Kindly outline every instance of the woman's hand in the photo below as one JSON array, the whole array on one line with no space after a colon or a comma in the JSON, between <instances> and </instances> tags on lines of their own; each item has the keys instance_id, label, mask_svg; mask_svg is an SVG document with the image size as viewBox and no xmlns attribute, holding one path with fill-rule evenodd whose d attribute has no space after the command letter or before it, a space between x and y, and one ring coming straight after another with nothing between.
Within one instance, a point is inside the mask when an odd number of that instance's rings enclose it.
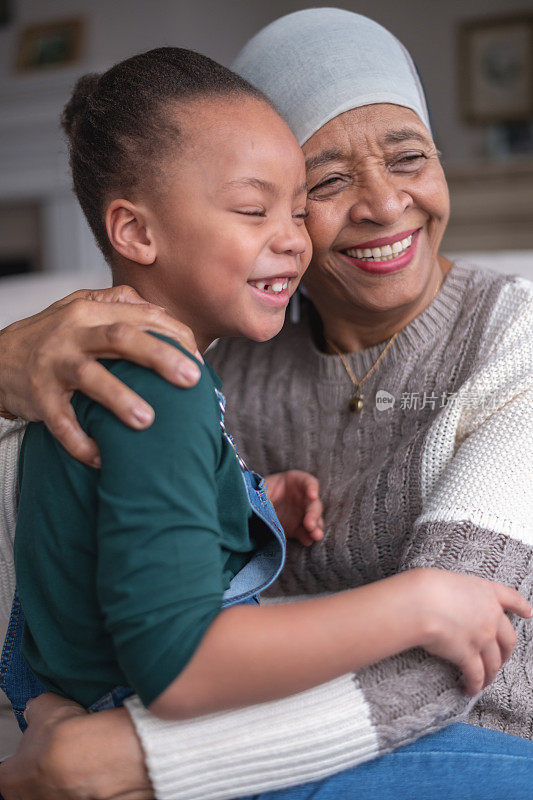
<instances>
[{"instance_id":1,"label":"woman's hand","mask_svg":"<svg viewBox=\"0 0 533 800\"><path fill-rule=\"evenodd\" d=\"M198 382L200 373L196 364L172 346L146 333L149 329L176 339L187 349L199 356L192 331L168 315L163 308L145 302L132 287L122 286L101 290L80 290L57 302L38 314L13 324L0 331L0 416L19 416L27 420L44 421L49 429L72 456L91 466L100 466L97 444L85 434L79 425L70 402L74 391L79 390L105 406L130 427L142 429L150 426L154 417L153 409L98 362L98 358L124 358L153 369L171 383L187 388Z\"/></svg>"},{"instance_id":2,"label":"woman's hand","mask_svg":"<svg viewBox=\"0 0 533 800\"><path fill-rule=\"evenodd\" d=\"M151 800L154 795L144 764L142 751L130 718L125 708L88 715L80 705L48 693L29 702L26 712L28 727L14 756L0 765L0 793L5 800Z\"/></svg>"},{"instance_id":3,"label":"woman's hand","mask_svg":"<svg viewBox=\"0 0 533 800\"><path fill-rule=\"evenodd\" d=\"M315 477L306 472L298 470L292 470L284 472L273 474L265 478L267 484L269 497L287 537L298 539L304 546L308 546L322 539L324 523L322 518L323 506L319 496L319 482Z\"/></svg>"}]
</instances>

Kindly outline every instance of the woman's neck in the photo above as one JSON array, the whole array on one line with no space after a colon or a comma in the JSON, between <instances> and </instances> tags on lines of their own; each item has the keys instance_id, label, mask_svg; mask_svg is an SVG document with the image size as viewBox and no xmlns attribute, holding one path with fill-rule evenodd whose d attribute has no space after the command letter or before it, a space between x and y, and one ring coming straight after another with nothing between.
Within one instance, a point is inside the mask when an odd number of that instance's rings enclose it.
<instances>
[{"instance_id":1,"label":"woman's neck","mask_svg":"<svg viewBox=\"0 0 533 800\"><path fill-rule=\"evenodd\" d=\"M334 350L327 343L332 342L341 352L357 352L387 341L405 327L428 307L437 295L442 282L452 265L447 259L439 258L438 269L434 270L425 290L413 303L406 306L379 311L358 309L356 314L349 306L342 308L333 305L329 306L323 298L311 298L319 313L322 324L322 337L328 351Z\"/></svg>"}]
</instances>

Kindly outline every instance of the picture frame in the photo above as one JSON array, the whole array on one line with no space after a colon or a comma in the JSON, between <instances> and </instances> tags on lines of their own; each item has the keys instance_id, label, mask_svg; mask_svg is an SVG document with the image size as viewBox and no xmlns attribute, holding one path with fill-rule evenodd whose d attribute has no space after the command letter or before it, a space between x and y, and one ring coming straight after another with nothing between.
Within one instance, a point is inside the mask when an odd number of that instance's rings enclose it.
<instances>
[{"instance_id":1,"label":"picture frame","mask_svg":"<svg viewBox=\"0 0 533 800\"><path fill-rule=\"evenodd\" d=\"M517 15L468 21L461 25L459 35L460 92L461 115L468 123L485 125L533 119L533 15L517 13Z\"/></svg>"},{"instance_id":2,"label":"picture frame","mask_svg":"<svg viewBox=\"0 0 533 800\"><path fill-rule=\"evenodd\" d=\"M31 24L22 29L19 36L15 66L18 71L26 71L46 69L53 67L58 67L74 63L79 59L81 50L84 26L82 18L72 18L37 24Z\"/></svg>"},{"instance_id":3,"label":"picture frame","mask_svg":"<svg viewBox=\"0 0 533 800\"><path fill-rule=\"evenodd\" d=\"M13 13L12 15L12 4L11 0L0 0L0 28L7 26L12 22Z\"/></svg>"}]
</instances>

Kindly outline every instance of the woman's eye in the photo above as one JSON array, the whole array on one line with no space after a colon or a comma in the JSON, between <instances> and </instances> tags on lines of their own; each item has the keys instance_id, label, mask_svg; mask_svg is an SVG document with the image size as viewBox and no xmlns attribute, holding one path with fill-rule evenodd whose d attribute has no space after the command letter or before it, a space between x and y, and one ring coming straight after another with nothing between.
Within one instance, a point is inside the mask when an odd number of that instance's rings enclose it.
<instances>
[{"instance_id":1,"label":"woman's eye","mask_svg":"<svg viewBox=\"0 0 533 800\"><path fill-rule=\"evenodd\" d=\"M309 216L309 212L307 209L306 211L298 213L293 215L293 218L298 219L304 220Z\"/></svg>"},{"instance_id":2,"label":"woman's eye","mask_svg":"<svg viewBox=\"0 0 533 800\"><path fill-rule=\"evenodd\" d=\"M414 171L420 168L426 159L425 153L412 153L403 155L395 159L390 165L392 169L398 168L397 169L405 171Z\"/></svg>"},{"instance_id":3,"label":"woman's eye","mask_svg":"<svg viewBox=\"0 0 533 800\"><path fill-rule=\"evenodd\" d=\"M335 188L342 183L343 179L339 176L334 175L327 178L317 183L314 187L309 190L309 194L322 190L326 189Z\"/></svg>"}]
</instances>

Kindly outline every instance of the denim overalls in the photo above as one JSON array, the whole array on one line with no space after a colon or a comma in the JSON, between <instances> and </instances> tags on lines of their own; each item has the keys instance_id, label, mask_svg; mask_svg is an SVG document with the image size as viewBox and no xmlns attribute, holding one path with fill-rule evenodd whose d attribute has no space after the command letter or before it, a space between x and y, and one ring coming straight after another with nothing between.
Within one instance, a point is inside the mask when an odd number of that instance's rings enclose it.
<instances>
[{"instance_id":1,"label":"denim overalls","mask_svg":"<svg viewBox=\"0 0 533 800\"><path fill-rule=\"evenodd\" d=\"M220 408L220 423L222 434L231 445L238 460L252 511L264 524L270 535L264 545L254 553L250 561L235 575L223 596L222 608L234 605L258 603L258 595L275 581L281 571L285 558L286 545L284 533L268 497L265 480L256 473L247 469L246 465L238 453L235 443L226 430L224 421L225 399L222 393L215 389ZM16 591L0 662L0 687L8 697L21 730L25 730L24 710L28 701L46 691L23 658L21 649L24 624L24 614ZM121 706L125 698L134 693L130 687L118 686L94 703L88 710L94 712Z\"/></svg>"}]
</instances>

